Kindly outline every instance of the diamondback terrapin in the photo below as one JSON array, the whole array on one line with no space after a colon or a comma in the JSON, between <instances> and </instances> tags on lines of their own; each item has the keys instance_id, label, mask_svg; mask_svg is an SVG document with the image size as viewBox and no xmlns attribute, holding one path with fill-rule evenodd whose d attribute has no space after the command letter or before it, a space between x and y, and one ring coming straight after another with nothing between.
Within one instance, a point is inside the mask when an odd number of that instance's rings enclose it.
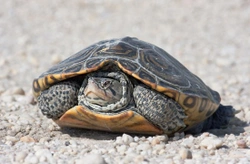
<instances>
[{"instance_id":1,"label":"diamondback terrapin","mask_svg":"<svg viewBox=\"0 0 250 164\"><path fill-rule=\"evenodd\" d=\"M224 106L220 104L220 98L219 94L211 89L200 79L186 68L174 58L162 49L152 44L137 39L137 38L126 37L124 38L101 41L86 48L56 65L41 75L33 81L33 92L38 101L38 105L44 115L52 119L60 126L85 128L116 132L124 132L148 134L160 134L164 133L170 135L176 132L188 131L193 132L201 132L211 128L219 128L227 125L231 117L234 117L235 110L230 106Z\"/></svg>"}]
</instances>

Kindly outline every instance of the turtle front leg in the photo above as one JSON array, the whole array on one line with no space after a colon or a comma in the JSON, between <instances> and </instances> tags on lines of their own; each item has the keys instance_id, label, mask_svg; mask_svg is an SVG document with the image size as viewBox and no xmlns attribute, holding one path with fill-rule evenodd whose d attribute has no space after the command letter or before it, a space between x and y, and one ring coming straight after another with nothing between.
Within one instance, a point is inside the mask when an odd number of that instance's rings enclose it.
<instances>
[{"instance_id":1,"label":"turtle front leg","mask_svg":"<svg viewBox=\"0 0 250 164\"><path fill-rule=\"evenodd\" d=\"M136 106L137 112L143 116L149 121L158 127L159 127L167 134L173 134L173 133L178 131L184 129L186 126L183 120L187 117L184 112L184 109L174 100L162 94L152 90L143 85L139 85L134 88L134 90L133 94Z\"/></svg>"},{"instance_id":2,"label":"turtle front leg","mask_svg":"<svg viewBox=\"0 0 250 164\"><path fill-rule=\"evenodd\" d=\"M68 110L74 106L77 105L78 100L77 102L78 91L80 87L76 82L70 81L64 81L56 84L52 86L46 90L42 91L41 95L37 98L39 108L40 108L43 114L49 118L56 119L57 119L61 116Z\"/></svg>"}]
</instances>

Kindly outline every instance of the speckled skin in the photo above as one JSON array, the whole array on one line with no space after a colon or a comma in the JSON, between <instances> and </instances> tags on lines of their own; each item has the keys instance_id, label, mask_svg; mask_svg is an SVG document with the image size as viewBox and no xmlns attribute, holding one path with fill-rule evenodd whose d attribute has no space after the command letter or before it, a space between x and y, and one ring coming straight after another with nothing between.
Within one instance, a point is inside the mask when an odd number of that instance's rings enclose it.
<instances>
[{"instance_id":1,"label":"speckled skin","mask_svg":"<svg viewBox=\"0 0 250 164\"><path fill-rule=\"evenodd\" d=\"M58 118L63 115L66 111L77 104L77 101L78 91L80 87L77 83L70 81L66 81L54 85L48 89L43 91L41 95L37 98L39 108L40 108L43 114L49 118L57 119Z\"/></svg>"}]
</instances>

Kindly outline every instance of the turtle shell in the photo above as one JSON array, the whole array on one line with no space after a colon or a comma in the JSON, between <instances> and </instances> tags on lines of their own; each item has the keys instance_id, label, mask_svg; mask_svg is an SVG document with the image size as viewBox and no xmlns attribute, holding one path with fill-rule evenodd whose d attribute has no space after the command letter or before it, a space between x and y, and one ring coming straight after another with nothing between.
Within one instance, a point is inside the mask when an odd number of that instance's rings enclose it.
<instances>
[{"instance_id":1,"label":"turtle shell","mask_svg":"<svg viewBox=\"0 0 250 164\"><path fill-rule=\"evenodd\" d=\"M108 64L112 63L118 66L126 74L133 77L155 90L162 93L178 102L182 106L185 111L185 113L188 117L184 119L184 122L188 128L204 120L213 114L217 109L220 103L220 97L218 93L210 89L202 80L192 73L174 58L162 49L154 45L137 39L137 38L126 37L124 38L101 41L86 48L56 65L43 74L38 78L33 81L33 92L36 97L40 95L41 92L56 83L73 77L99 70ZM62 117L60 122L62 126L67 126L74 121L70 120L66 125L63 118L68 116L67 111L66 114ZM95 120L99 120L101 118L107 121L106 117L113 117L108 115L95 118ZM124 117L130 115L127 113L122 115L116 116L118 118ZM74 113L70 115L75 116L79 114ZM138 118L131 119L135 122ZM156 128L159 133L163 132ZM93 117L97 115L92 112Z\"/></svg>"}]
</instances>

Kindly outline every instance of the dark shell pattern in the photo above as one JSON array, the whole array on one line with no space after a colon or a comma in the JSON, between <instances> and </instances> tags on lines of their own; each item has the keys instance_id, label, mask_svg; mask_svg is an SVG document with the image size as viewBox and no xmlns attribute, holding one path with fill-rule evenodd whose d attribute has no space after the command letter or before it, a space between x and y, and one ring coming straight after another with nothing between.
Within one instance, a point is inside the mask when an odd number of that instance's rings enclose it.
<instances>
[{"instance_id":1,"label":"dark shell pattern","mask_svg":"<svg viewBox=\"0 0 250 164\"><path fill-rule=\"evenodd\" d=\"M38 79L34 79L33 86L34 95L38 96L40 92L57 82L82 74L86 74L93 71L97 71L107 63L115 63L124 72L141 81L152 88L174 99L184 108L185 112L188 116L186 123L193 124L210 116L218 108L220 101L220 97L218 93L212 90L204 84L202 80L192 73L178 61L162 49L154 45L137 39L137 38L126 37L124 38L101 41L86 48L65 60L56 65L43 74Z\"/></svg>"}]
</instances>

